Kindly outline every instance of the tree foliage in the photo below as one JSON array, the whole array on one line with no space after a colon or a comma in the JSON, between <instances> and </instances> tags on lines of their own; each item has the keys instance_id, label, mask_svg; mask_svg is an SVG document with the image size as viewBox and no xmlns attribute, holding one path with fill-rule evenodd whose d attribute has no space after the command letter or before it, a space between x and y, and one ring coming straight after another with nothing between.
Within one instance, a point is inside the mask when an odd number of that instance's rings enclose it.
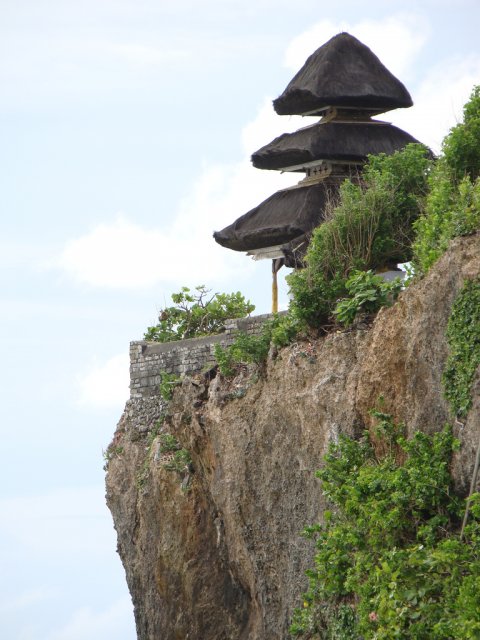
<instances>
[{"instance_id":1,"label":"tree foliage","mask_svg":"<svg viewBox=\"0 0 480 640\"><path fill-rule=\"evenodd\" d=\"M444 252L454 237L475 233L480 227L480 86L476 86L473 91L469 101L464 108L464 121L453 128L443 141L443 154L438 161L429 179L429 190L424 213L414 225L416 234L413 246L413 265L417 275L424 275L434 263Z\"/></svg>"},{"instance_id":2,"label":"tree foliage","mask_svg":"<svg viewBox=\"0 0 480 640\"><path fill-rule=\"evenodd\" d=\"M411 245L414 233L413 224L421 213L428 186L428 177L432 164L429 151L421 144L410 144L403 150L389 156L382 154L370 157L364 169L360 185L348 180L341 185L339 201L332 204L326 221L314 230L306 256L306 268L289 275L288 280L293 297L291 308L296 317L313 327L328 323L338 298L347 295L346 281L353 270L367 270L407 261L411 258Z\"/></svg>"},{"instance_id":3,"label":"tree foliage","mask_svg":"<svg viewBox=\"0 0 480 640\"><path fill-rule=\"evenodd\" d=\"M238 332L232 344L226 348L216 344L214 352L221 373L226 377L232 377L238 369L238 365L254 363L260 365L264 363L268 355L271 344L278 346L286 346L298 335L300 328L291 313L284 315L276 315L263 323L260 331L257 335Z\"/></svg>"},{"instance_id":4,"label":"tree foliage","mask_svg":"<svg viewBox=\"0 0 480 640\"><path fill-rule=\"evenodd\" d=\"M403 434L403 428L394 424L389 415L373 412L379 424L375 437L366 436L358 442L345 437L329 448L323 469L316 474L322 481L323 492L332 505L332 510L325 512L325 523L305 529L305 535L316 541L315 565L309 572L310 587L304 598L304 605L296 610L291 630L292 634L314 640L389 640L396 638L417 640L478 638L480 631L480 495L474 497L474 516L467 528L465 538L460 540L458 533L464 503L452 490L449 466L452 450L458 446L449 428L432 436L418 432L408 441Z\"/></svg>"},{"instance_id":5,"label":"tree foliage","mask_svg":"<svg viewBox=\"0 0 480 640\"><path fill-rule=\"evenodd\" d=\"M250 314L256 308L239 292L229 294L217 293L210 295L210 291L203 285L196 287L193 292L187 287L182 287L180 292L171 295L173 305L160 310L158 324L147 328L144 339L149 341L166 342L223 332L225 320L244 317Z\"/></svg>"},{"instance_id":6,"label":"tree foliage","mask_svg":"<svg viewBox=\"0 0 480 640\"><path fill-rule=\"evenodd\" d=\"M473 182L480 176L480 150L479 146L480 134L480 86L475 86L472 92L469 100L465 105L463 111L463 121L452 128L444 140L442 147L443 154L445 161L452 173L453 178L457 181L461 181L467 175Z\"/></svg>"},{"instance_id":7,"label":"tree foliage","mask_svg":"<svg viewBox=\"0 0 480 640\"><path fill-rule=\"evenodd\" d=\"M399 277L391 281L387 281L379 275L375 275L371 269L367 271L353 271L345 284L348 295L349 296L338 301L333 313L336 318L346 326L350 326L359 314L371 314L376 312L383 306L388 306L392 304L402 289L402 282Z\"/></svg>"}]
</instances>

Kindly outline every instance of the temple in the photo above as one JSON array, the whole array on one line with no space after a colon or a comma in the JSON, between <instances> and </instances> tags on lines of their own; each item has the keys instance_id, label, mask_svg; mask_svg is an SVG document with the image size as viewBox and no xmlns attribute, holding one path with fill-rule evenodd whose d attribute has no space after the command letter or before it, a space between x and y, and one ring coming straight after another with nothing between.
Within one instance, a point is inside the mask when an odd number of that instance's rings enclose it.
<instances>
[{"instance_id":1,"label":"temple","mask_svg":"<svg viewBox=\"0 0 480 640\"><path fill-rule=\"evenodd\" d=\"M259 169L298 172L305 175L297 185L277 192L220 231L214 233L215 240L224 247L238 251L244 251L255 259L271 259L273 276L273 311L276 311L276 275L281 266L301 267L312 230L322 223L327 205L337 198L340 184L347 178L358 180L363 165L370 154L392 154L417 140L404 131L386 122L371 119L376 115L393 109L413 106L412 99L403 84L395 78L368 47L348 33L340 33L314 52L290 82L284 91L272 104L279 115L320 116L318 122L289 134L283 134L252 154L252 164Z\"/></svg>"}]
</instances>

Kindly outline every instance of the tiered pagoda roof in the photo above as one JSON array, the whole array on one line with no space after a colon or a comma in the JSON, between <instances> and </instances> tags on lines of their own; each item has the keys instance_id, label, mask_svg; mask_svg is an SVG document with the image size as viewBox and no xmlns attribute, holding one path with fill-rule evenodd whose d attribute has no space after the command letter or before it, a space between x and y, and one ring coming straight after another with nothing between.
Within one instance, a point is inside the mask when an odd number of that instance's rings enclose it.
<instances>
[{"instance_id":1,"label":"tiered pagoda roof","mask_svg":"<svg viewBox=\"0 0 480 640\"><path fill-rule=\"evenodd\" d=\"M307 177L295 187L279 191L214 235L215 240L223 246L234 250L251 252L256 257L281 257L287 266L298 266L312 230L322 222L327 202L337 195L341 183L347 176L358 180L359 170L369 155L381 153L392 154L417 140L402 130L388 123L372 120L370 116L400 107L412 106L411 96L402 83L390 73L370 49L348 33L339 33L311 55L283 92L273 103L275 111L281 115L321 115L321 121L289 134L283 134L252 154L252 162L255 167L263 169L304 172Z\"/></svg>"},{"instance_id":2,"label":"tiered pagoda roof","mask_svg":"<svg viewBox=\"0 0 480 640\"><path fill-rule=\"evenodd\" d=\"M283 92L273 103L275 111L280 115L312 115L319 114L330 106L348 107L367 111L371 114L384 112L401 107L410 107L413 103L410 95L403 84L387 69L370 49L353 36L344 32L335 36L311 55Z\"/></svg>"},{"instance_id":3,"label":"tiered pagoda roof","mask_svg":"<svg viewBox=\"0 0 480 640\"><path fill-rule=\"evenodd\" d=\"M276 192L262 203L239 218L233 223L221 231L214 233L215 240L224 247L239 251L249 251L286 244L297 237L306 233L321 223L323 219L323 212L328 198L332 197L332 186L323 181L311 186L304 186L300 185Z\"/></svg>"},{"instance_id":4,"label":"tiered pagoda roof","mask_svg":"<svg viewBox=\"0 0 480 640\"><path fill-rule=\"evenodd\" d=\"M304 171L311 164L321 160L343 163L363 164L369 155L384 153L389 155L411 143L418 142L414 137L402 130L388 123L371 120L366 122L344 121L334 121L317 123L288 134L283 134L252 154L252 162L255 168L289 171Z\"/></svg>"}]
</instances>

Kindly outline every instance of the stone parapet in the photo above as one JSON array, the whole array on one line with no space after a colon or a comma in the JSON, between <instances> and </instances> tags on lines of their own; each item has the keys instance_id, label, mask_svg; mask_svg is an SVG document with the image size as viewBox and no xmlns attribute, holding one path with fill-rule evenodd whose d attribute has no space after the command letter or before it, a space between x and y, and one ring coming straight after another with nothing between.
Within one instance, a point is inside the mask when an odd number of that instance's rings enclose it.
<instances>
[{"instance_id":1,"label":"stone parapet","mask_svg":"<svg viewBox=\"0 0 480 640\"><path fill-rule=\"evenodd\" d=\"M232 344L238 331L253 335L258 335L265 321L272 317L270 313L246 318L233 319L225 322L225 331L219 334L163 343L143 341L135 341L130 344L130 395L131 399L158 395L162 374L167 374L180 376L196 374L215 365L214 349L216 345L226 347Z\"/></svg>"}]
</instances>

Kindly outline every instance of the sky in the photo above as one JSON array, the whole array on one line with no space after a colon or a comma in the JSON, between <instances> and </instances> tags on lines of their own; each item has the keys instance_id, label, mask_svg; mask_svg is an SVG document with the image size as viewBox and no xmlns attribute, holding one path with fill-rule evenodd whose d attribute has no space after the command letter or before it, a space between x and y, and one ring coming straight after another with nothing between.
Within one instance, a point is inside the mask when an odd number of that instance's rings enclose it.
<instances>
[{"instance_id":1,"label":"sky","mask_svg":"<svg viewBox=\"0 0 480 640\"><path fill-rule=\"evenodd\" d=\"M205 284L214 292L242 291L262 314L270 308L270 266L216 245L211 236L277 190L296 181L292 176L251 168L249 155L279 134L309 124L309 119L276 116L271 106L309 54L339 31L347 30L368 45L412 93L414 107L382 115L439 152L444 134L461 119L462 107L480 77L479 0L418 0L323 3L312 0L181 0L0 0L0 261L2 454L0 493L0 603L1 637L10 640L135 640L132 608L109 512L105 505L102 451L108 446L128 395L128 342L140 339L179 287ZM280 305L285 309L288 297L282 274Z\"/></svg>"}]
</instances>

